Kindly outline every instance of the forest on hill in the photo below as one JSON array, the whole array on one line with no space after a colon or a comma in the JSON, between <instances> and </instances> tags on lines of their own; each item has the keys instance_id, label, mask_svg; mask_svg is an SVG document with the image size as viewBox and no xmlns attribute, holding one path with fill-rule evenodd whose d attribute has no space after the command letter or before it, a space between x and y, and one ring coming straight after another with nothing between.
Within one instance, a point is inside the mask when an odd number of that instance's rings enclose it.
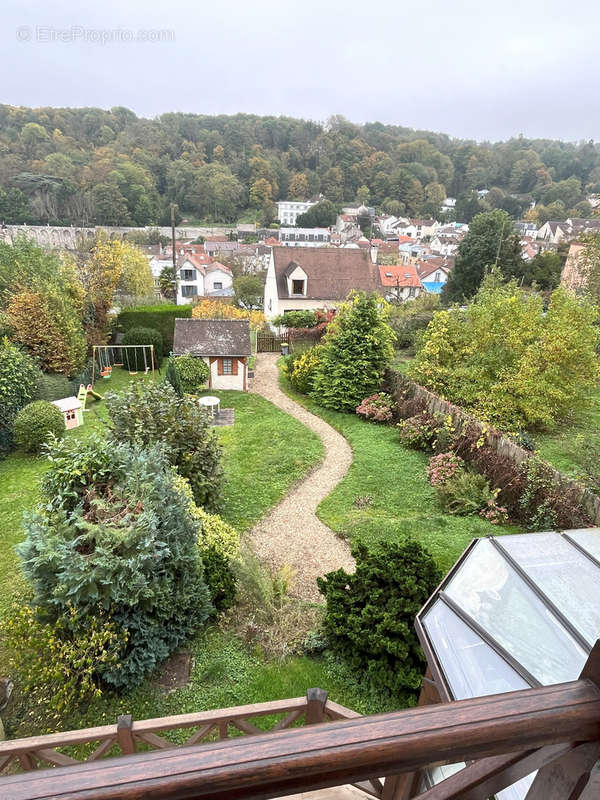
<instances>
[{"instance_id":1,"label":"forest on hill","mask_svg":"<svg viewBox=\"0 0 600 800\"><path fill-rule=\"evenodd\" d=\"M501 207L515 218L527 215L536 222L592 214L587 195L600 191L600 145L593 142L568 143L554 140L517 138L495 143L460 140L447 135L374 122L358 126L338 115L324 125L300 119L242 114L214 116L186 113L166 113L154 119L139 118L127 108L33 108L0 105L0 223L131 225L169 224L171 202L178 206L178 216L209 222L232 222L243 217L267 224L277 217L274 202L280 199L305 199L320 193L337 205L359 201L389 213L438 217L440 205L446 196L457 198L455 216L460 221L469 221L477 212ZM484 200L475 191L489 189Z\"/></svg>"}]
</instances>

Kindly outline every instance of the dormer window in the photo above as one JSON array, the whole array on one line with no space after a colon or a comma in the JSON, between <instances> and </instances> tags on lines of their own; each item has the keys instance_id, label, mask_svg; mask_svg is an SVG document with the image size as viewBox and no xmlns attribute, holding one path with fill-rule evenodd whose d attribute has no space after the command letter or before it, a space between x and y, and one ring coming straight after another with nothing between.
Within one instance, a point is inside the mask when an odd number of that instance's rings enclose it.
<instances>
[{"instance_id":1,"label":"dormer window","mask_svg":"<svg viewBox=\"0 0 600 800\"><path fill-rule=\"evenodd\" d=\"M292 294L303 294L305 293L304 289L305 281L301 279L293 279L292 282Z\"/></svg>"}]
</instances>

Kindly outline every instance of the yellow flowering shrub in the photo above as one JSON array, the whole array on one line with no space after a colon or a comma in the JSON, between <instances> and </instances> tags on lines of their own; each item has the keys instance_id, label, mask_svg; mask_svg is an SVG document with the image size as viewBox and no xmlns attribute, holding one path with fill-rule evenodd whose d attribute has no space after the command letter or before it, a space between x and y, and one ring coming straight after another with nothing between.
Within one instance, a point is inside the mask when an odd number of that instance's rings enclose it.
<instances>
[{"instance_id":1,"label":"yellow flowering shrub","mask_svg":"<svg viewBox=\"0 0 600 800\"><path fill-rule=\"evenodd\" d=\"M265 325L266 319L263 313L259 311L242 309L221 300L208 298L202 300L192 308L192 317L204 319L248 319L253 330L259 330Z\"/></svg>"}]
</instances>

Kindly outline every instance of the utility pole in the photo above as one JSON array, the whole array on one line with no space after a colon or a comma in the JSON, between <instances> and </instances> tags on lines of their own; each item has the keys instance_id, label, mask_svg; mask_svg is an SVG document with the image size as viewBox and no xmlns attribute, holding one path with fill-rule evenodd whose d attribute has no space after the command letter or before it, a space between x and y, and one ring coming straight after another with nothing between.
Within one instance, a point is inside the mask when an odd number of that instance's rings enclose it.
<instances>
[{"instance_id":1,"label":"utility pole","mask_svg":"<svg viewBox=\"0 0 600 800\"><path fill-rule=\"evenodd\" d=\"M170 206L171 218L172 248L172 258L173 280L173 284L175 296L175 303L177 303L178 290L177 271L177 265L175 229L175 211L177 207L173 202Z\"/></svg>"}]
</instances>

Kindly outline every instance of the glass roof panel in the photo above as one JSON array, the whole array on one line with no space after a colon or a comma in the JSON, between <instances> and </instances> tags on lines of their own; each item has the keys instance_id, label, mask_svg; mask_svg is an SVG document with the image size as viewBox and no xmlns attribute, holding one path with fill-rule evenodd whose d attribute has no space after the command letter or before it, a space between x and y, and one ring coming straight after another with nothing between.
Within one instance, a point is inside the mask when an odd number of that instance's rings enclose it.
<instances>
[{"instance_id":1,"label":"glass roof panel","mask_svg":"<svg viewBox=\"0 0 600 800\"><path fill-rule=\"evenodd\" d=\"M536 594L527 585L488 540L480 539L446 586L446 593L506 650L518 662L544 685L573 680L579 675L586 661L586 653L568 633Z\"/></svg>"},{"instance_id":2,"label":"glass roof panel","mask_svg":"<svg viewBox=\"0 0 600 800\"><path fill-rule=\"evenodd\" d=\"M496 796L497 800L522 800L526 797L528 790L529 790L537 772L533 772L532 774L523 778L511 786L497 793Z\"/></svg>"},{"instance_id":3,"label":"glass roof panel","mask_svg":"<svg viewBox=\"0 0 600 800\"><path fill-rule=\"evenodd\" d=\"M591 647L600 635L600 569L558 533L541 533L508 536L498 539L498 544L504 548L558 609L586 639Z\"/></svg>"},{"instance_id":4,"label":"glass roof panel","mask_svg":"<svg viewBox=\"0 0 600 800\"><path fill-rule=\"evenodd\" d=\"M572 530L568 531L568 536L589 553L598 561L600 561L600 529L584 529L580 530Z\"/></svg>"},{"instance_id":5,"label":"glass roof panel","mask_svg":"<svg viewBox=\"0 0 600 800\"><path fill-rule=\"evenodd\" d=\"M443 602L438 598L423 617L422 623L430 639L454 699L463 699L529 688L529 684Z\"/></svg>"}]
</instances>

